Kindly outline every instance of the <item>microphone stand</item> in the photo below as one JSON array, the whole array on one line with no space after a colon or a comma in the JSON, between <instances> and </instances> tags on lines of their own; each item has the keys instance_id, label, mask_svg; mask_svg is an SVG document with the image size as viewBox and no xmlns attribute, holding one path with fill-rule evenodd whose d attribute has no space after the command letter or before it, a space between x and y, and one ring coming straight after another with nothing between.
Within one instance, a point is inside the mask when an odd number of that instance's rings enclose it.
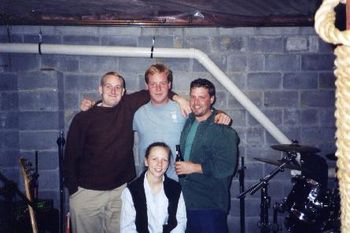
<instances>
[{"instance_id":1,"label":"microphone stand","mask_svg":"<svg viewBox=\"0 0 350 233\"><path fill-rule=\"evenodd\" d=\"M243 197L240 197L240 231L241 233L245 233L245 196L241 196ZM245 171L243 171L247 168L244 165L244 157L241 157L241 166L239 170L238 171L239 179L239 183L240 193L244 192L245 187L244 186Z\"/></svg>"},{"instance_id":2,"label":"microphone stand","mask_svg":"<svg viewBox=\"0 0 350 233\"><path fill-rule=\"evenodd\" d=\"M261 203L260 208L261 206L260 215L260 220L258 224L261 233L269 233L270 231L270 225L268 217L268 209L270 206L270 202L271 198L268 194L268 182L277 174L284 171L284 167L288 164L293 161L295 161L296 155L296 153L288 153L286 154L288 155L283 158L283 162L280 166L276 168L270 173L263 178L258 183L254 185L244 192L239 195L238 198L244 197L248 192L252 195L260 189L261 189Z\"/></svg>"},{"instance_id":3,"label":"microphone stand","mask_svg":"<svg viewBox=\"0 0 350 233\"><path fill-rule=\"evenodd\" d=\"M59 156L59 182L60 202L60 213L59 220L60 232L63 233L65 228L64 227L65 212L64 207L64 202L65 200L64 195L63 176L63 162L64 150L64 146L65 142L63 130L62 132L61 130L59 136L57 140Z\"/></svg>"}]
</instances>

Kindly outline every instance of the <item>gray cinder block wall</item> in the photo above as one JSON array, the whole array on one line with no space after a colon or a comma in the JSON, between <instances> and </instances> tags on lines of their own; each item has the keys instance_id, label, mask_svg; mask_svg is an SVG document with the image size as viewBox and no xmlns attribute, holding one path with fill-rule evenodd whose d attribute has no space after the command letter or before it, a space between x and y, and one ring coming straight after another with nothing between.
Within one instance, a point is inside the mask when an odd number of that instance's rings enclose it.
<instances>
[{"instance_id":1,"label":"gray cinder block wall","mask_svg":"<svg viewBox=\"0 0 350 233\"><path fill-rule=\"evenodd\" d=\"M40 30L43 36L43 43L121 46L150 47L155 36L155 47L184 48L196 48L205 52L230 78L271 120L290 139L296 139L302 144L312 145L321 148L321 156L335 151L334 86L333 64L334 60L333 48L320 40L311 27L235 28L209 28L105 27L88 27L12 26L8 32L6 26L0 26L0 42L38 43ZM246 172L245 186L248 187L273 170L274 166L255 161L253 157L279 159L283 154L269 147L278 143L197 61L188 59L164 59L109 57L77 56L37 54L8 54L0 53L0 171L23 188L17 160L20 156L34 160L35 150L39 155L39 194L41 198L50 198L55 200L55 205L58 206L58 154L56 140L61 130L67 131L72 118L79 110L79 103L85 95L98 100L97 88L101 75L108 71L118 71L126 77L128 93L144 88L143 73L150 64L157 62L166 63L174 71L174 80L173 89L181 95L188 95L189 85L192 80L199 77L208 78L216 83L217 91L216 107L223 110L233 117L233 126L241 137L240 154L245 158ZM292 186L290 172L287 170L272 179L269 186L269 194L272 198L271 205L287 196ZM246 232L258 232L257 224L260 208L260 191L252 195L246 195ZM231 208L228 219L230 232L239 232L239 201L236 197L239 193L238 179L234 177L231 189Z\"/></svg>"}]
</instances>

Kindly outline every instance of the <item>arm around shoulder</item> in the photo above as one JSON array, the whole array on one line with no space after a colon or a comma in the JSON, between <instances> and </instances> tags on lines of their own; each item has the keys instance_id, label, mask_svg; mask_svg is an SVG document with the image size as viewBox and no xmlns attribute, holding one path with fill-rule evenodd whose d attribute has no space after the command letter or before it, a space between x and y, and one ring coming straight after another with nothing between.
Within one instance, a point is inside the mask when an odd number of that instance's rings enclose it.
<instances>
[{"instance_id":1,"label":"arm around shoulder","mask_svg":"<svg viewBox=\"0 0 350 233\"><path fill-rule=\"evenodd\" d=\"M189 101L188 101L184 98L180 96L175 94L174 96L173 94L172 100L177 103L180 107L182 115L185 117L186 117L191 113L191 109L190 106Z\"/></svg>"},{"instance_id":2,"label":"arm around shoulder","mask_svg":"<svg viewBox=\"0 0 350 233\"><path fill-rule=\"evenodd\" d=\"M148 91L146 90L139 90L141 91L133 92L135 93L125 95L123 98L126 98L126 100L134 112L140 107L150 101L150 96Z\"/></svg>"}]
</instances>

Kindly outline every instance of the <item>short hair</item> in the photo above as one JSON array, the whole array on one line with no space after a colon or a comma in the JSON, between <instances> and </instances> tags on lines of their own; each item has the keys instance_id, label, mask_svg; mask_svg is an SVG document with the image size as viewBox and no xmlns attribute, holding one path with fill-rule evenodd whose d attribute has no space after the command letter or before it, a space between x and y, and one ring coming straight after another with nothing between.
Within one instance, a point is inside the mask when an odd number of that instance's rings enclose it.
<instances>
[{"instance_id":1,"label":"short hair","mask_svg":"<svg viewBox=\"0 0 350 233\"><path fill-rule=\"evenodd\" d=\"M102 86L104 85L106 76L112 75L113 76L117 77L122 80L122 85L125 90L126 86L125 80L122 75L121 75L118 73L114 71L110 71L110 72L105 73L102 77L100 81L100 85Z\"/></svg>"},{"instance_id":2,"label":"short hair","mask_svg":"<svg viewBox=\"0 0 350 233\"><path fill-rule=\"evenodd\" d=\"M171 154L171 150L170 148L166 143L162 142L155 142L151 144L147 147L145 154L145 156L146 160L149 156L151 150L155 147L161 147L167 150L168 152L168 157L169 161L171 157L172 152Z\"/></svg>"},{"instance_id":3,"label":"short hair","mask_svg":"<svg viewBox=\"0 0 350 233\"><path fill-rule=\"evenodd\" d=\"M202 87L208 90L208 92L210 96L211 97L215 96L216 93L214 84L208 80L206 79L199 78L197 79L192 81L190 85L190 89L198 87Z\"/></svg>"},{"instance_id":4,"label":"short hair","mask_svg":"<svg viewBox=\"0 0 350 233\"><path fill-rule=\"evenodd\" d=\"M149 80L148 76L151 75L162 73L165 73L167 77L167 81L170 82L174 81L173 80L173 77L172 72L166 65L162 64L153 64L147 69L144 76L145 77L145 81L148 85Z\"/></svg>"}]
</instances>

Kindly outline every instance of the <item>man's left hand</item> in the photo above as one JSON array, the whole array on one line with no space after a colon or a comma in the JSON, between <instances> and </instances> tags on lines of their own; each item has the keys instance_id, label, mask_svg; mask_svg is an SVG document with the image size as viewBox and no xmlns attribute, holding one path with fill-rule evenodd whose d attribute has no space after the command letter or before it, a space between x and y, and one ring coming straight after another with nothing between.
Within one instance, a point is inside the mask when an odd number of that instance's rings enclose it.
<instances>
[{"instance_id":1,"label":"man's left hand","mask_svg":"<svg viewBox=\"0 0 350 233\"><path fill-rule=\"evenodd\" d=\"M190 161L180 161L175 163L175 170L177 175L184 175L194 173L203 173L201 164L194 163Z\"/></svg>"},{"instance_id":2,"label":"man's left hand","mask_svg":"<svg viewBox=\"0 0 350 233\"><path fill-rule=\"evenodd\" d=\"M232 122L232 120L230 116L225 113L221 111L219 111L216 115L214 121L215 123L219 124L230 125Z\"/></svg>"}]
</instances>

